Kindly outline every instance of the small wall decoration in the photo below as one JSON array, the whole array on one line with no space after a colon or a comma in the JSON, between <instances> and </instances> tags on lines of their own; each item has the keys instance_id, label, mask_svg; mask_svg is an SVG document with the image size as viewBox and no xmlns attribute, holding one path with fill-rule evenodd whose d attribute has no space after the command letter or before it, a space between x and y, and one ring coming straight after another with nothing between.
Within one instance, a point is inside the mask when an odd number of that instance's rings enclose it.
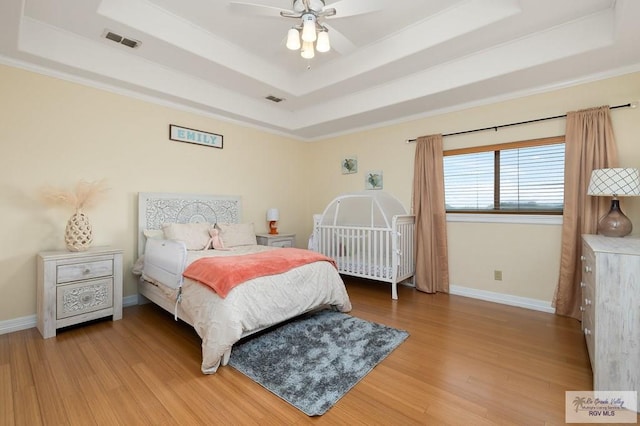
<instances>
[{"instance_id":1,"label":"small wall decoration","mask_svg":"<svg viewBox=\"0 0 640 426\"><path fill-rule=\"evenodd\" d=\"M350 174L357 173L358 167L358 161L356 156L349 156L342 159L341 164L342 174Z\"/></svg>"},{"instance_id":2,"label":"small wall decoration","mask_svg":"<svg viewBox=\"0 0 640 426\"><path fill-rule=\"evenodd\" d=\"M383 189L383 171L368 171L365 176L365 189L370 190L379 190Z\"/></svg>"},{"instance_id":3,"label":"small wall decoration","mask_svg":"<svg viewBox=\"0 0 640 426\"><path fill-rule=\"evenodd\" d=\"M223 147L223 136L218 134L192 129L175 125L170 125L170 134L169 136L170 140L196 144L222 149Z\"/></svg>"}]
</instances>

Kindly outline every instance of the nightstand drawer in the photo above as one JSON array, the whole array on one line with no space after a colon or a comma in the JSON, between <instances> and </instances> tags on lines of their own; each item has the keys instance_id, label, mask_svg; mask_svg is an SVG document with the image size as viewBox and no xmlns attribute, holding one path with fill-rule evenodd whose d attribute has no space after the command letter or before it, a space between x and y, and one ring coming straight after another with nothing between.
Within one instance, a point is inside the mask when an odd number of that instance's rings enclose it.
<instances>
[{"instance_id":1,"label":"nightstand drawer","mask_svg":"<svg viewBox=\"0 0 640 426\"><path fill-rule=\"evenodd\" d=\"M278 247L282 248L289 247L293 247L293 243L291 239L289 239L285 240L273 241L270 245L274 247Z\"/></svg>"},{"instance_id":2,"label":"nightstand drawer","mask_svg":"<svg viewBox=\"0 0 640 426\"><path fill-rule=\"evenodd\" d=\"M88 261L80 263L76 263L63 265L58 265L57 270L57 282L58 284L101 277L105 277L113 275L113 262L111 258L107 260L102 260Z\"/></svg>"},{"instance_id":3,"label":"nightstand drawer","mask_svg":"<svg viewBox=\"0 0 640 426\"><path fill-rule=\"evenodd\" d=\"M258 244L267 246L283 248L291 247L295 247L295 234L256 234L256 239Z\"/></svg>"},{"instance_id":4,"label":"nightstand drawer","mask_svg":"<svg viewBox=\"0 0 640 426\"><path fill-rule=\"evenodd\" d=\"M56 312L56 318L60 319L108 308L113 307L113 281L111 277L106 279L91 280L65 285L59 285L56 289L56 303L57 307Z\"/></svg>"}]
</instances>

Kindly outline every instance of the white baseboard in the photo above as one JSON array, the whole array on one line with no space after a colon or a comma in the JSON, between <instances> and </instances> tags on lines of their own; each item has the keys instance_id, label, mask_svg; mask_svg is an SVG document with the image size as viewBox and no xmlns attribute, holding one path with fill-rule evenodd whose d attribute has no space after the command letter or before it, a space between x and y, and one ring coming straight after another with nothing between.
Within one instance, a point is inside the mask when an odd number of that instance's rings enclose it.
<instances>
[{"instance_id":1,"label":"white baseboard","mask_svg":"<svg viewBox=\"0 0 640 426\"><path fill-rule=\"evenodd\" d=\"M134 295L127 296L123 298L123 307L127 307L135 305L139 304L138 303L138 294L134 294Z\"/></svg>"},{"instance_id":2,"label":"white baseboard","mask_svg":"<svg viewBox=\"0 0 640 426\"><path fill-rule=\"evenodd\" d=\"M36 315L28 315L30 316L21 317L3 321L0 321L0 335L14 332L36 327L37 321Z\"/></svg>"},{"instance_id":3,"label":"white baseboard","mask_svg":"<svg viewBox=\"0 0 640 426\"><path fill-rule=\"evenodd\" d=\"M1 321L0 322L0 335L14 332L36 327L37 323L37 319L36 315L31 315L23 317L17 318ZM123 297L123 307L133 306L138 304L138 294Z\"/></svg>"},{"instance_id":4,"label":"white baseboard","mask_svg":"<svg viewBox=\"0 0 640 426\"><path fill-rule=\"evenodd\" d=\"M535 299L488 291L475 289L456 285L450 285L450 294L477 299L524 308L549 313L555 313L555 308L551 307L551 302Z\"/></svg>"}]
</instances>

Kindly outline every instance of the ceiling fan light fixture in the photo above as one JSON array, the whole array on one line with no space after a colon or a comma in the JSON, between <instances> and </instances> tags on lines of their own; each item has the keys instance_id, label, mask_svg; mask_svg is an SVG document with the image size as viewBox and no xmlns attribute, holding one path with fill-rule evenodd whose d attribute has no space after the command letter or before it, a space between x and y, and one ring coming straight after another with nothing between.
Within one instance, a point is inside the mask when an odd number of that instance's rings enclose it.
<instances>
[{"instance_id":1,"label":"ceiling fan light fixture","mask_svg":"<svg viewBox=\"0 0 640 426\"><path fill-rule=\"evenodd\" d=\"M286 47L291 50L296 50L300 49L301 46L300 37L299 31L295 28L291 28L288 32L287 37Z\"/></svg>"},{"instance_id":2,"label":"ceiling fan light fixture","mask_svg":"<svg viewBox=\"0 0 640 426\"><path fill-rule=\"evenodd\" d=\"M328 52L330 49L330 42L329 38L328 31L324 30L317 35L316 49L318 52L323 53Z\"/></svg>"},{"instance_id":3,"label":"ceiling fan light fixture","mask_svg":"<svg viewBox=\"0 0 640 426\"><path fill-rule=\"evenodd\" d=\"M303 41L301 51L301 56L306 59L312 59L315 55L313 44L313 42L311 42Z\"/></svg>"},{"instance_id":4,"label":"ceiling fan light fixture","mask_svg":"<svg viewBox=\"0 0 640 426\"><path fill-rule=\"evenodd\" d=\"M303 25L302 34L302 38L303 42L312 42L316 41L317 36L316 29L316 16L310 13L309 13L302 16L302 27Z\"/></svg>"}]
</instances>

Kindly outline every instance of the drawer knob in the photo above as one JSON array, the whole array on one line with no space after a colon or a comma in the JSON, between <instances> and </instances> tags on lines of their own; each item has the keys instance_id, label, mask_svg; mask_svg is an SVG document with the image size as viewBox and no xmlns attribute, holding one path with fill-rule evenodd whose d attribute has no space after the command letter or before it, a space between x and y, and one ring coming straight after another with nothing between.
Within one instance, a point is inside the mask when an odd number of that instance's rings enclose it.
<instances>
[{"instance_id":1,"label":"drawer knob","mask_svg":"<svg viewBox=\"0 0 640 426\"><path fill-rule=\"evenodd\" d=\"M592 334L591 330L585 327L584 330L585 337L586 336L588 336Z\"/></svg>"},{"instance_id":2,"label":"drawer knob","mask_svg":"<svg viewBox=\"0 0 640 426\"><path fill-rule=\"evenodd\" d=\"M586 286L587 285L583 282L580 282L580 286L581 288L585 288Z\"/></svg>"},{"instance_id":3,"label":"drawer knob","mask_svg":"<svg viewBox=\"0 0 640 426\"><path fill-rule=\"evenodd\" d=\"M592 304L592 301L590 299L586 298L585 299L584 303L587 307L588 306Z\"/></svg>"},{"instance_id":4,"label":"drawer knob","mask_svg":"<svg viewBox=\"0 0 640 426\"><path fill-rule=\"evenodd\" d=\"M86 275L90 273L91 272L90 268L86 268L83 270L83 274Z\"/></svg>"},{"instance_id":5,"label":"drawer knob","mask_svg":"<svg viewBox=\"0 0 640 426\"><path fill-rule=\"evenodd\" d=\"M586 257L582 255L580 256L580 260L584 262L586 259Z\"/></svg>"},{"instance_id":6,"label":"drawer knob","mask_svg":"<svg viewBox=\"0 0 640 426\"><path fill-rule=\"evenodd\" d=\"M592 268L591 267L587 265L584 269L586 273L588 273L592 272Z\"/></svg>"},{"instance_id":7,"label":"drawer knob","mask_svg":"<svg viewBox=\"0 0 640 426\"><path fill-rule=\"evenodd\" d=\"M581 312L584 312L585 310L584 306L580 306L579 309Z\"/></svg>"}]
</instances>

